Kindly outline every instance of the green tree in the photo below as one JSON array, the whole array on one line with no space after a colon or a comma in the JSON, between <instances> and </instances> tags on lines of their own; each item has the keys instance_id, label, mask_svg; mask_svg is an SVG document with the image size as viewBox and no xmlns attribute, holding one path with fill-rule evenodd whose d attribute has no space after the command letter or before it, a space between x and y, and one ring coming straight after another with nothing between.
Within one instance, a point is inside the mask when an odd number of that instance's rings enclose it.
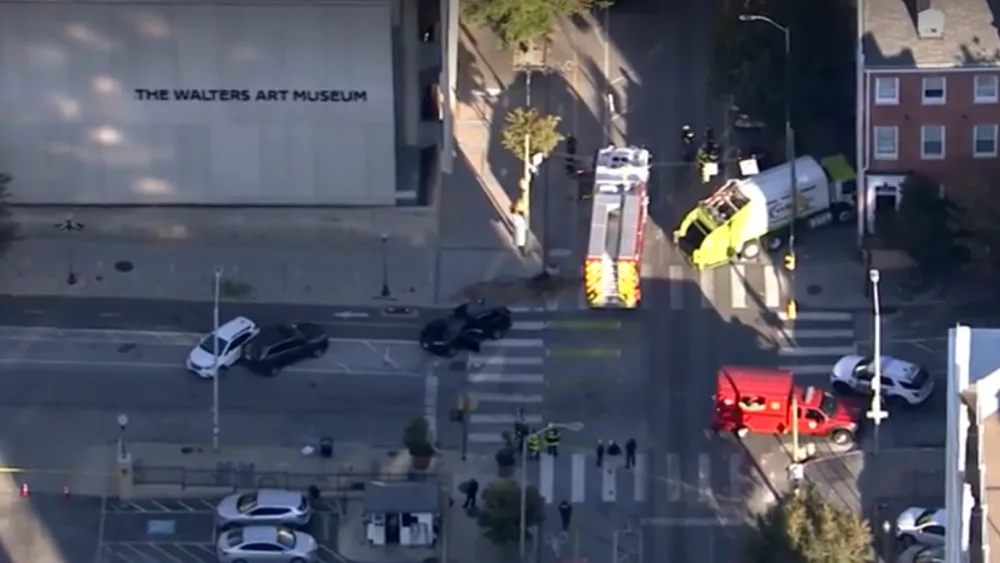
<instances>
[{"instance_id":1,"label":"green tree","mask_svg":"<svg viewBox=\"0 0 1000 563\"><path fill-rule=\"evenodd\" d=\"M954 265L956 232L953 227L954 209L949 202L941 197L940 185L930 178L920 175L913 175L905 180L901 188L903 195L898 214L891 220L890 237L896 246L907 253L916 263L925 278L932 272Z\"/></svg>"},{"instance_id":2,"label":"green tree","mask_svg":"<svg viewBox=\"0 0 1000 563\"><path fill-rule=\"evenodd\" d=\"M3 256L9 249L11 245L18 237L18 231L16 222L14 222L9 206L9 186L13 179L10 175L6 174L0 173L0 256Z\"/></svg>"},{"instance_id":3,"label":"green tree","mask_svg":"<svg viewBox=\"0 0 1000 563\"><path fill-rule=\"evenodd\" d=\"M505 115L505 121L502 133L502 145L511 152L520 160L524 161L525 151L525 139L528 139L529 156L539 153L547 157L565 137L557 130L562 117L551 115L540 115L534 108L517 108Z\"/></svg>"},{"instance_id":4,"label":"green tree","mask_svg":"<svg viewBox=\"0 0 1000 563\"><path fill-rule=\"evenodd\" d=\"M862 563L870 561L872 538L868 522L856 514L833 505L827 501L813 487L806 487L797 494L790 494L783 498L766 513L758 517L755 527L748 536L744 560L748 563Z\"/></svg>"},{"instance_id":5,"label":"green tree","mask_svg":"<svg viewBox=\"0 0 1000 563\"><path fill-rule=\"evenodd\" d=\"M494 543L500 545L519 541L520 525L521 488L518 482L512 479L501 479L493 483L483 491L481 507L476 521L484 531L484 536ZM525 520L529 530L545 520L544 501L535 487L530 485L526 489L526 503Z\"/></svg>"},{"instance_id":6,"label":"green tree","mask_svg":"<svg viewBox=\"0 0 1000 563\"><path fill-rule=\"evenodd\" d=\"M953 215L955 228L961 240L960 245L965 255L960 257L979 273L994 276L1000 272L1000 198L996 197L996 191L1000 186L1000 179L967 185L960 185L949 191L949 199L954 202L955 208Z\"/></svg>"},{"instance_id":7,"label":"green tree","mask_svg":"<svg viewBox=\"0 0 1000 563\"><path fill-rule=\"evenodd\" d=\"M465 0L462 5L462 14L469 22L486 26L492 30L509 46L516 45L523 48L532 41L548 36L554 31L558 17L584 14L594 8L608 8L613 4L613 0Z\"/></svg>"},{"instance_id":8,"label":"green tree","mask_svg":"<svg viewBox=\"0 0 1000 563\"><path fill-rule=\"evenodd\" d=\"M428 422L424 417L421 416L414 419L404 430L403 443L407 449L411 457L414 468L421 469L427 468L436 451L431 442L430 428Z\"/></svg>"}]
</instances>

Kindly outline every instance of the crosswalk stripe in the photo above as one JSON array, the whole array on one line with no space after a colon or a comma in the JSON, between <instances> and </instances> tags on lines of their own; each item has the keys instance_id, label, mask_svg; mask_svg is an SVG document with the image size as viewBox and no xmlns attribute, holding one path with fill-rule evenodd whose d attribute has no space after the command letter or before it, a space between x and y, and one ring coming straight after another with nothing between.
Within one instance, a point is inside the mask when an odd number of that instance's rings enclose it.
<instances>
[{"instance_id":1,"label":"crosswalk stripe","mask_svg":"<svg viewBox=\"0 0 1000 563\"><path fill-rule=\"evenodd\" d=\"M635 466L633 469L633 498L638 502L644 502L646 499L646 491L648 468L648 459L646 454L638 453L635 460Z\"/></svg>"},{"instance_id":2,"label":"crosswalk stripe","mask_svg":"<svg viewBox=\"0 0 1000 563\"><path fill-rule=\"evenodd\" d=\"M790 339L829 338L853 338L855 334L854 329L799 329L792 327L782 332Z\"/></svg>"},{"instance_id":3,"label":"crosswalk stripe","mask_svg":"<svg viewBox=\"0 0 1000 563\"><path fill-rule=\"evenodd\" d=\"M711 461L709 455L705 453L701 453L698 457L697 478L699 498L713 498L713 493L711 483Z\"/></svg>"},{"instance_id":4,"label":"crosswalk stripe","mask_svg":"<svg viewBox=\"0 0 1000 563\"><path fill-rule=\"evenodd\" d=\"M494 348L542 348L545 344L543 339L539 338L505 338L499 340L483 342L483 348L488 350Z\"/></svg>"},{"instance_id":5,"label":"crosswalk stripe","mask_svg":"<svg viewBox=\"0 0 1000 563\"><path fill-rule=\"evenodd\" d=\"M814 347L780 347L778 350L778 356L841 356L854 354L856 348L843 346L818 346Z\"/></svg>"},{"instance_id":6,"label":"crosswalk stripe","mask_svg":"<svg viewBox=\"0 0 1000 563\"><path fill-rule=\"evenodd\" d=\"M527 424L541 424L544 418L540 415L526 415L519 417L514 414L492 413L488 414L484 413L478 413L469 415L469 424L485 424L508 425L512 425L520 420Z\"/></svg>"},{"instance_id":7,"label":"crosswalk stripe","mask_svg":"<svg viewBox=\"0 0 1000 563\"><path fill-rule=\"evenodd\" d=\"M543 403L543 396L539 394L498 393L484 392L472 392L467 395L474 401L481 403L493 402L498 403Z\"/></svg>"},{"instance_id":8,"label":"crosswalk stripe","mask_svg":"<svg viewBox=\"0 0 1000 563\"><path fill-rule=\"evenodd\" d=\"M498 372L478 372L468 374L468 381L475 384L484 383L515 384L543 384L545 377L543 374L525 374Z\"/></svg>"},{"instance_id":9,"label":"crosswalk stripe","mask_svg":"<svg viewBox=\"0 0 1000 563\"><path fill-rule=\"evenodd\" d=\"M584 454L573 454L572 459L571 488L571 495L570 502L575 503L581 503L585 501L585 469L588 457Z\"/></svg>"},{"instance_id":10,"label":"crosswalk stripe","mask_svg":"<svg viewBox=\"0 0 1000 563\"><path fill-rule=\"evenodd\" d=\"M539 493L545 500L546 504L552 504L554 499L554 469L555 457L544 454L539 457L539 470L540 474L539 483Z\"/></svg>"},{"instance_id":11,"label":"crosswalk stripe","mask_svg":"<svg viewBox=\"0 0 1000 563\"><path fill-rule=\"evenodd\" d=\"M832 362L828 365L805 365L779 366L778 369L791 372L795 375L800 375L804 376L811 375L829 375L832 368Z\"/></svg>"},{"instance_id":12,"label":"crosswalk stripe","mask_svg":"<svg viewBox=\"0 0 1000 563\"><path fill-rule=\"evenodd\" d=\"M845 311L797 311L795 319L790 319L786 311L778 311L778 318L783 321L848 321L853 320L853 314Z\"/></svg>"},{"instance_id":13,"label":"crosswalk stripe","mask_svg":"<svg viewBox=\"0 0 1000 563\"><path fill-rule=\"evenodd\" d=\"M487 356L479 354L473 354L468 357L472 368L480 368L484 366L506 365L533 366L540 366L544 364L544 357L527 357L497 356Z\"/></svg>"},{"instance_id":14,"label":"crosswalk stripe","mask_svg":"<svg viewBox=\"0 0 1000 563\"><path fill-rule=\"evenodd\" d=\"M468 435L468 442L478 444L499 444L504 442L503 436L499 433L490 433L470 432Z\"/></svg>"},{"instance_id":15,"label":"crosswalk stripe","mask_svg":"<svg viewBox=\"0 0 1000 563\"><path fill-rule=\"evenodd\" d=\"M703 308L710 308L713 306L709 297L714 294L714 270L701 270L699 276L699 285L702 294L701 299L701 304Z\"/></svg>"},{"instance_id":16,"label":"crosswalk stripe","mask_svg":"<svg viewBox=\"0 0 1000 563\"><path fill-rule=\"evenodd\" d=\"M770 309L777 309L780 305L781 295L780 284L778 274L776 268L772 265L767 265L764 269L764 288L765 306Z\"/></svg>"},{"instance_id":17,"label":"crosswalk stripe","mask_svg":"<svg viewBox=\"0 0 1000 563\"><path fill-rule=\"evenodd\" d=\"M668 273L669 295L670 309L677 310L684 308L684 272L682 266L678 265L670 265Z\"/></svg>"},{"instance_id":18,"label":"crosswalk stripe","mask_svg":"<svg viewBox=\"0 0 1000 563\"><path fill-rule=\"evenodd\" d=\"M730 270L731 298L731 307L738 309L743 309L747 308L746 272L746 266L742 264L737 264L732 266Z\"/></svg>"},{"instance_id":19,"label":"crosswalk stripe","mask_svg":"<svg viewBox=\"0 0 1000 563\"><path fill-rule=\"evenodd\" d=\"M617 467L615 463L605 463L601 469L602 481L601 490L602 488L602 500L605 502L617 502L617 480L616 469Z\"/></svg>"},{"instance_id":20,"label":"crosswalk stripe","mask_svg":"<svg viewBox=\"0 0 1000 563\"><path fill-rule=\"evenodd\" d=\"M666 455L665 472L665 484L667 488L668 501L673 502L677 502L681 500L682 492L681 486L682 480L678 455L674 453L669 453Z\"/></svg>"},{"instance_id":21,"label":"crosswalk stripe","mask_svg":"<svg viewBox=\"0 0 1000 563\"><path fill-rule=\"evenodd\" d=\"M514 321L512 324L511 330L518 331L538 331L548 328L548 322L544 321Z\"/></svg>"}]
</instances>

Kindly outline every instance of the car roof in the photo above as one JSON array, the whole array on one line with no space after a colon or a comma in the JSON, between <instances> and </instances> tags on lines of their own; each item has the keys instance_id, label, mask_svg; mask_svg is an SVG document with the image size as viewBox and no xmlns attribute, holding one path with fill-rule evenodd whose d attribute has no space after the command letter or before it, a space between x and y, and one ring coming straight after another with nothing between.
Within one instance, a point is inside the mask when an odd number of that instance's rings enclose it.
<instances>
[{"instance_id":1,"label":"car roof","mask_svg":"<svg viewBox=\"0 0 1000 563\"><path fill-rule=\"evenodd\" d=\"M478 300L463 304L455 309L456 314L464 305L467 316L478 316L495 313L505 314L509 312L506 306L499 304L494 304L484 300Z\"/></svg>"},{"instance_id":2,"label":"car roof","mask_svg":"<svg viewBox=\"0 0 1000 563\"><path fill-rule=\"evenodd\" d=\"M261 331L255 339L262 344L273 344L287 340L295 334L292 324L273 324L262 327Z\"/></svg>"},{"instance_id":3,"label":"car roof","mask_svg":"<svg viewBox=\"0 0 1000 563\"><path fill-rule=\"evenodd\" d=\"M271 507L297 507L301 501L303 496L302 492L277 489L261 489L256 493L257 505Z\"/></svg>"},{"instance_id":4,"label":"car roof","mask_svg":"<svg viewBox=\"0 0 1000 563\"><path fill-rule=\"evenodd\" d=\"M248 526L237 528L234 532L241 534L243 539L243 543L268 542L274 543L277 538L278 526Z\"/></svg>"},{"instance_id":5,"label":"car roof","mask_svg":"<svg viewBox=\"0 0 1000 563\"><path fill-rule=\"evenodd\" d=\"M920 513L915 516L915 525L918 526L935 525L946 526L947 516L945 510L940 508L929 508L925 509L922 509Z\"/></svg>"},{"instance_id":6,"label":"car roof","mask_svg":"<svg viewBox=\"0 0 1000 563\"><path fill-rule=\"evenodd\" d=\"M232 319L219 327L217 332L217 336L225 340L231 340L237 336L247 331L252 330L256 327L256 323L245 317L239 316Z\"/></svg>"}]
</instances>

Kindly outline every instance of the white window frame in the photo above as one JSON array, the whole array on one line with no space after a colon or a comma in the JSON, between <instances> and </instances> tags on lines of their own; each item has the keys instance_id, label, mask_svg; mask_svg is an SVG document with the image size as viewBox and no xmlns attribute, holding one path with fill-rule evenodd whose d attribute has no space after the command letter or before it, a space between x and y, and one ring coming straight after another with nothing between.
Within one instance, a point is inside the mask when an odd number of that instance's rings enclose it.
<instances>
[{"instance_id":1,"label":"white window frame","mask_svg":"<svg viewBox=\"0 0 1000 563\"><path fill-rule=\"evenodd\" d=\"M997 124L978 124L974 125L972 133L973 137L972 142L973 154L975 158L994 158L998 156L998 143L1000 143L1000 139L998 139L999 128ZM978 133L982 130L992 131L992 142L993 146L992 151L986 152L978 151L977 142L980 139Z\"/></svg>"},{"instance_id":2,"label":"white window frame","mask_svg":"<svg viewBox=\"0 0 1000 563\"><path fill-rule=\"evenodd\" d=\"M922 105L943 105L947 103L947 79L943 76L933 76L931 77L926 77L922 79ZM936 88L929 88L929 81L940 81L941 97L928 97L927 93L929 89L938 89Z\"/></svg>"},{"instance_id":3,"label":"white window frame","mask_svg":"<svg viewBox=\"0 0 1000 563\"><path fill-rule=\"evenodd\" d=\"M899 105L899 77L880 77L876 76L875 81L874 96L876 105ZM891 85L892 96L883 96L883 86L887 86Z\"/></svg>"},{"instance_id":4,"label":"white window frame","mask_svg":"<svg viewBox=\"0 0 1000 563\"><path fill-rule=\"evenodd\" d=\"M921 141L920 152L922 160L940 160L944 159L947 152L946 147L947 128L943 125L933 125L925 125L921 126ZM932 128L941 132L941 150L940 154L926 152L927 132L932 129Z\"/></svg>"},{"instance_id":5,"label":"white window frame","mask_svg":"<svg viewBox=\"0 0 1000 563\"><path fill-rule=\"evenodd\" d=\"M899 128L896 126L874 126L872 132L872 158L876 160L898 160L899 154ZM891 133L893 138L893 150L890 152L879 152L879 139L880 133Z\"/></svg>"},{"instance_id":6,"label":"white window frame","mask_svg":"<svg viewBox=\"0 0 1000 563\"><path fill-rule=\"evenodd\" d=\"M974 97L974 103L979 104L990 104L1000 102L1000 78L996 75L984 75L974 75L974 87L973 91ZM980 84L990 84L992 87L992 95L988 95L984 96L980 95Z\"/></svg>"}]
</instances>

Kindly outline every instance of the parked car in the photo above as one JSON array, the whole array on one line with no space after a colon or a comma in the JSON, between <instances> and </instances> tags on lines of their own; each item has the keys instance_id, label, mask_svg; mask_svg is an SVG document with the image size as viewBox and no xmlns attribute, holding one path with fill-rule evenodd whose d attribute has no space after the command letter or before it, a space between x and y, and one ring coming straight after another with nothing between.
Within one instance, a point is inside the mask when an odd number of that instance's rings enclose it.
<instances>
[{"instance_id":1,"label":"parked car","mask_svg":"<svg viewBox=\"0 0 1000 563\"><path fill-rule=\"evenodd\" d=\"M432 354L443 357L453 357L463 350L474 352L480 352L482 342L488 339L502 339L513 326L512 313L507 307L499 305L491 305L481 300L476 302L461 305L452 310L448 316L431 321L422 330L419 336L419 341L422 347Z\"/></svg>"},{"instance_id":2,"label":"parked car","mask_svg":"<svg viewBox=\"0 0 1000 563\"><path fill-rule=\"evenodd\" d=\"M219 535L217 543L217 555L220 563L314 563L318 561L318 544L312 536L303 532L280 526L250 526L231 530Z\"/></svg>"},{"instance_id":3,"label":"parked car","mask_svg":"<svg viewBox=\"0 0 1000 563\"><path fill-rule=\"evenodd\" d=\"M277 325L266 327L250 342L244 348L245 366L253 372L272 376L277 375L282 369L305 359L322 357L328 349L329 337L323 328L316 324L303 322Z\"/></svg>"},{"instance_id":4,"label":"parked car","mask_svg":"<svg viewBox=\"0 0 1000 563\"><path fill-rule=\"evenodd\" d=\"M899 555L896 563L945 563L944 550L944 546L925 546L917 544L910 546Z\"/></svg>"},{"instance_id":5,"label":"parked car","mask_svg":"<svg viewBox=\"0 0 1000 563\"><path fill-rule=\"evenodd\" d=\"M896 537L908 545L917 544L928 546L937 546L944 545L945 539L945 530L947 518L945 510L941 508L932 508L912 507L903 511L897 519L896 526Z\"/></svg>"},{"instance_id":6,"label":"parked car","mask_svg":"<svg viewBox=\"0 0 1000 563\"><path fill-rule=\"evenodd\" d=\"M924 402L930 395L934 387L934 381L925 369L912 363L888 356L881 356L880 362L881 370L881 395L887 403L897 403L907 406L915 406ZM873 358L856 355L849 355L840 359L833 367L830 378L833 389L839 393L846 394L858 393L871 394L875 366Z\"/></svg>"},{"instance_id":7,"label":"parked car","mask_svg":"<svg viewBox=\"0 0 1000 563\"><path fill-rule=\"evenodd\" d=\"M216 509L218 525L221 529L236 525L252 525L259 524L282 525L299 527L307 525L312 516L312 507L307 497L302 492L277 489L261 489L253 492L234 494L222 499Z\"/></svg>"},{"instance_id":8,"label":"parked car","mask_svg":"<svg viewBox=\"0 0 1000 563\"><path fill-rule=\"evenodd\" d=\"M216 370L221 372L235 364L242 356L243 347L260 332L259 327L248 318L239 316L219 326L217 330L205 336L202 340L189 354L187 361L187 369L193 372L203 379L211 379L216 376ZM216 363L216 353L218 357Z\"/></svg>"}]
</instances>

